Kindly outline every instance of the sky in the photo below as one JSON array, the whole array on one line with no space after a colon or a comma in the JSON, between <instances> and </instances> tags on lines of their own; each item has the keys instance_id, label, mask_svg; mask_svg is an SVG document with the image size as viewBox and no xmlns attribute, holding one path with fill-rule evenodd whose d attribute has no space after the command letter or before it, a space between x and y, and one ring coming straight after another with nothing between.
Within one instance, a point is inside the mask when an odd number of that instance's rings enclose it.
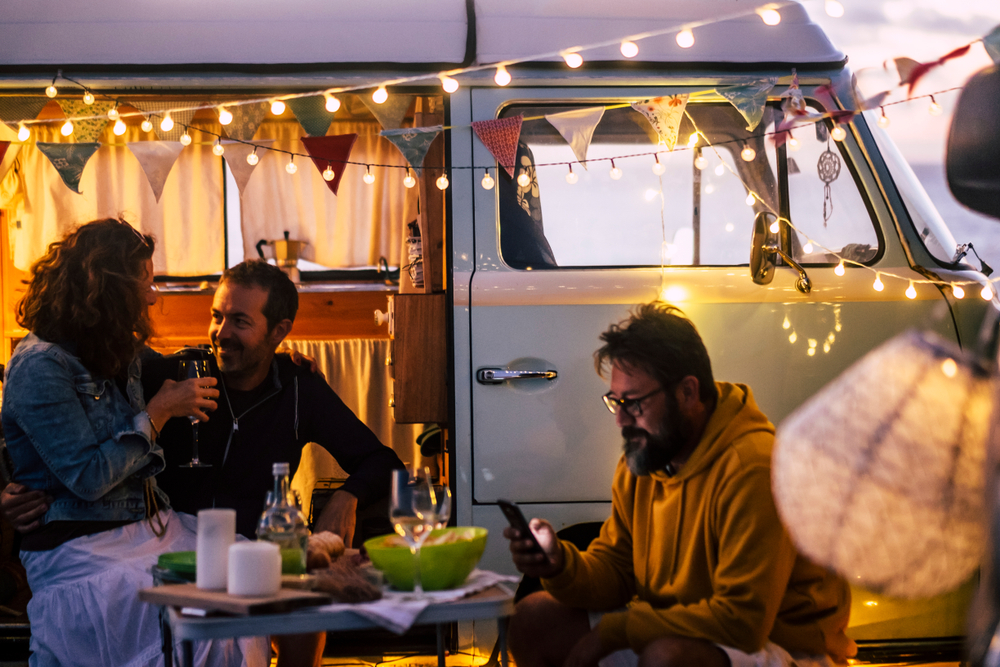
<instances>
[{"instance_id":1,"label":"sky","mask_svg":"<svg viewBox=\"0 0 1000 667\"><path fill-rule=\"evenodd\" d=\"M850 68L859 75L859 84L866 95L891 88L899 79L883 68L884 61L905 56L921 62L932 61L987 34L1000 23L1000 0L839 0L845 9L842 18L832 18L825 13L823 0L802 0L814 22L819 23L835 45L848 55ZM947 188L944 167L945 149L952 111L960 93L956 91L934 96L945 112L938 117L928 114L929 98L886 107L886 113L891 122L886 130L912 166L960 243L972 240L977 250L989 257L987 261L1000 271L1000 222L968 211L954 200ZM981 43L976 43L967 55L949 62L927 75L914 92L915 97L962 86L975 72L992 63ZM893 92L888 101L905 100L905 90Z\"/></svg>"}]
</instances>

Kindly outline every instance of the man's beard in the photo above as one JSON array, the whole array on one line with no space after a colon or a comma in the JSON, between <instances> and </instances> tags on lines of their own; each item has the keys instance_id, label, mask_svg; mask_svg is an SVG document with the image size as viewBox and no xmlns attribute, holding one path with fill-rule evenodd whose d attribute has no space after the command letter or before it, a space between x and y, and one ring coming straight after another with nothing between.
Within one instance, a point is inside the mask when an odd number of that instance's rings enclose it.
<instances>
[{"instance_id":1,"label":"man's beard","mask_svg":"<svg viewBox=\"0 0 1000 667\"><path fill-rule=\"evenodd\" d=\"M674 410L668 410L661 425L660 433L655 435L635 426L626 426L622 428L622 435L625 441L623 447L627 465L634 476L642 476L665 469L677 453L683 448L685 441L684 430L681 417Z\"/></svg>"}]
</instances>

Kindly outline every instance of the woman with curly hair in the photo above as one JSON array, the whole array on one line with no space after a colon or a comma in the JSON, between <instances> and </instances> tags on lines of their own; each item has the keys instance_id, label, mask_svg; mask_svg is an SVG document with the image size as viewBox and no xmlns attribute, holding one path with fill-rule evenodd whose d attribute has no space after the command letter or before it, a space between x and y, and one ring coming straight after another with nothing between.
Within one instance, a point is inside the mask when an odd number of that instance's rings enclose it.
<instances>
[{"instance_id":1,"label":"woman with curly hair","mask_svg":"<svg viewBox=\"0 0 1000 667\"><path fill-rule=\"evenodd\" d=\"M23 537L21 555L33 594L28 610L31 623L31 665L151 665L162 661L157 609L137 601L136 590L153 585L149 570L161 552L194 549L196 526L193 516L175 514L153 477L165 468L164 452L157 444L158 431L171 416L207 417L206 411L216 408L215 378L168 381L146 402L140 385L141 354L152 331L147 309L155 302L152 258L155 241L118 218L85 223L54 244L32 268L30 282L17 310L18 322L32 333L19 342L6 368L1 419L18 484L48 495L48 507L37 528ZM233 658L234 644L215 648Z\"/></svg>"}]
</instances>

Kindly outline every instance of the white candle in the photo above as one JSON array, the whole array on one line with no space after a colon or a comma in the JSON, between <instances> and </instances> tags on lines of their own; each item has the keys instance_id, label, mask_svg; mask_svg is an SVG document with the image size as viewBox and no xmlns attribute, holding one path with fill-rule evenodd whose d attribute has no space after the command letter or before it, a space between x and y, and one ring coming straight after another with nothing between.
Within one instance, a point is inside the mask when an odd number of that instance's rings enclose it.
<instances>
[{"instance_id":1,"label":"white candle","mask_svg":"<svg viewBox=\"0 0 1000 667\"><path fill-rule=\"evenodd\" d=\"M198 520L196 550L196 584L199 589L221 590L227 587L228 549L235 539L236 511L231 509L207 509L198 512Z\"/></svg>"},{"instance_id":2,"label":"white candle","mask_svg":"<svg viewBox=\"0 0 1000 667\"><path fill-rule=\"evenodd\" d=\"M269 596L278 594L281 587L281 558L279 546L273 543L257 541L236 543L229 547L228 562L228 593L232 595L251 596Z\"/></svg>"}]
</instances>

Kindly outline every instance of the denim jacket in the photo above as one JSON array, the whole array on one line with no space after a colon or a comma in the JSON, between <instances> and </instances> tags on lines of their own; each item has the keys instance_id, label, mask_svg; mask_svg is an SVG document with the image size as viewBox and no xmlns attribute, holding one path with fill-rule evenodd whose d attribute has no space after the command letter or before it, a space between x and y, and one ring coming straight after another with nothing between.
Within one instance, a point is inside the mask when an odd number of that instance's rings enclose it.
<instances>
[{"instance_id":1,"label":"denim jacket","mask_svg":"<svg viewBox=\"0 0 1000 667\"><path fill-rule=\"evenodd\" d=\"M31 333L18 344L5 369L2 409L2 423L9 453L14 464L14 480L29 487L47 491L54 499L43 521L106 521L141 520L145 515L144 480L164 470L163 450L155 443L154 432L146 414L140 381L141 363L137 358L128 368L127 397L123 396L115 382L93 374L66 347L43 340ZM153 482L160 509L170 507L166 496Z\"/></svg>"}]
</instances>

